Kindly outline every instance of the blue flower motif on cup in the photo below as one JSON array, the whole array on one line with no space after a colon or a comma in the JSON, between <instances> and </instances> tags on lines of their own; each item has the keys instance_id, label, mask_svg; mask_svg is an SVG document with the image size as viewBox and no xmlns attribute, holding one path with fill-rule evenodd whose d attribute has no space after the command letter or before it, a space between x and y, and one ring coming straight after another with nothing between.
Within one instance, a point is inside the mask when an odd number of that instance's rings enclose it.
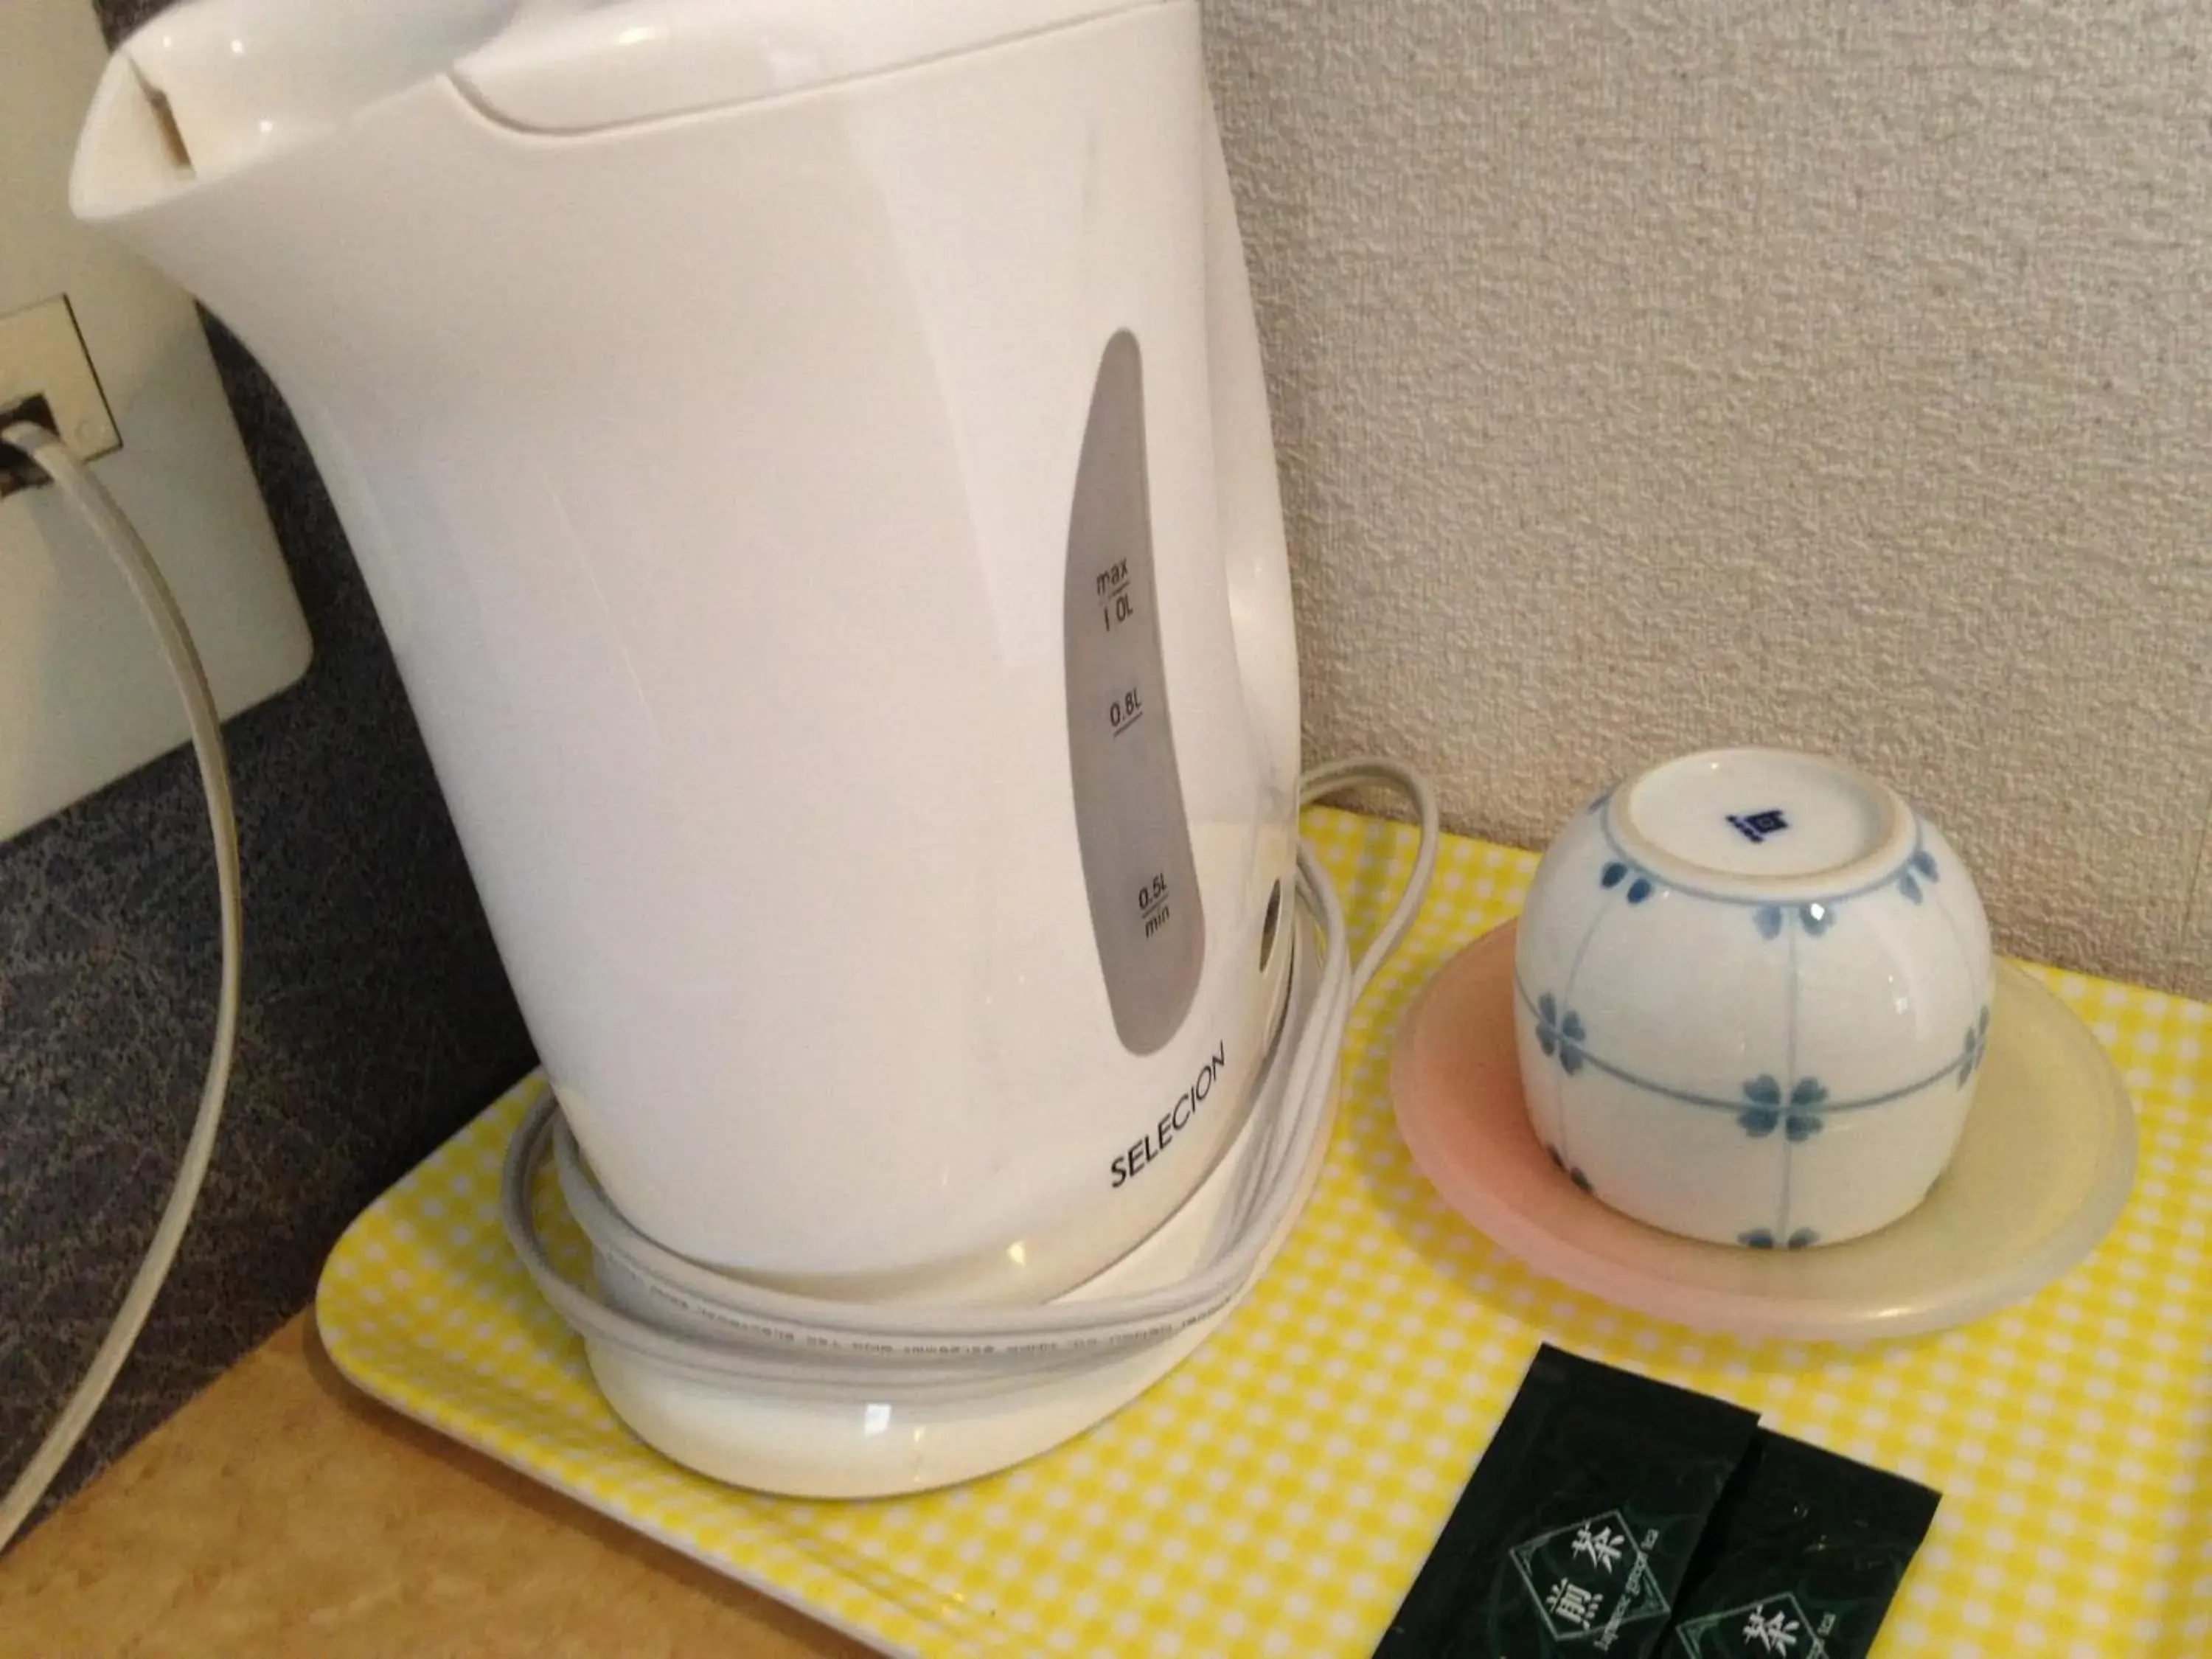
<instances>
[{"instance_id":1,"label":"blue flower motif on cup","mask_svg":"<svg viewBox=\"0 0 2212 1659\"><path fill-rule=\"evenodd\" d=\"M1593 1187L1588 1176L1580 1168L1570 1164L1558 1147L1547 1143L1546 1150L1552 1162L1562 1173L1565 1174L1575 1186L1587 1195L1595 1196Z\"/></svg>"},{"instance_id":2,"label":"blue flower motif on cup","mask_svg":"<svg viewBox=\"0 0 2212 1659\"><path fill-rule=\"evenodd\" d=\"M1787 911L1781 906L1771 903L1759 906L1753 912L1755 927L1764 938L1772 939L1778 937L1790 915L1794 914L1801 927L1808 936L1818 937L1826 933L1836 918L1836 908L1832 902L1813 902L1795 907L1793 911Z\"/></svg>"},{"instance_id":3,"label":"blue flower motif on cup","mask_svg":"<svg viewBox=\"0 0 2212 1659\"><path fill-rule=\"evenodd\" d=\"M1985 1055L1990 1014L1990 1008L1984 1006L1974 1024L1966 1031L1957 1074L1959 1084L1963 1087L1970 1079Z\"/></svg>"},{"instance_id":4,"label":"blue flower motif on cup","mask_svg":"<svg viewBox=\"0 0 2212 1659\"><path fill-rule=\"evenodd\" d=\"M1616 787L1584 793L1531 881L1514 951L1516 1045L1532 1124L1558 1154L1563 1182L1579 1170L1611 1205L1644 1222L1719 1244L1781 1252L1855 1238L1906 1213L1928 1190L1985 1069L1991 1002L1988 933L1969 866L1897 793L1842 763L1790 753L1741 749L1668 761Z\"/></svg>"},{"instance_id":5,"label":"blue flower motif on cup","mask_svg":"<svg viewBox=\"0 0 2212 1659\"><path fill-rule=\"evenodd\" d=\"M1776 1248L1775 1234L1769 1229L1757 1229L1739 1235L1739 1243L1753 1249L1770 1249ZM1818 1242L1818 1233L1811 1228L1801 1228L1790 1233L1784 1242L1784 1248L1792 1250L1802 1249Z\"/></svg>"},{"instance_id":6,"label":"blue flower motif on cup","mask_svg":"<svg viewBox=\"0 0 2212 1659\"><path fill-rule=\"evenodd\" d=\"M1903 896L1915 904L1923 901L1921 878L1933 884L1940 879L1938 865L1933 855L1923 848L1917 849L1907 861L1907 866L1899 874L1897 885Z\"/></svg>"},{"instance_id":7,"label":"blue flower motif on cup","mask_svg":"<svg viewBox=\"0 0 2212 1659\"><path fill-rule=\"evenodd\" d=\"M1819 1113L1829 1097L1825 1086L1814 1078L1799 1079L1789 1090L1786 1103L1781 1085L1770 1074L1764 1074L1744 1084L1741 1090L1749 1106L1739 1114L1738 1123L1752 1137L1765 1137L1781 1127L1789 1140L1800 1143L1820 1133L1823 1125Z\"/></svg>"},{"instance_id":8,"label":"blue flower motif on cup","mask_svg":"<svg viewBox=\"0 0 2212 1659\"><path fill-rule=\"evenodd\" d=\"M1579 1014L1569 1010L1561 1018L1556 1000L1548 991L1539 997L1536 1015L1537 1038L1540 1050L1547 1057L1557 1056L1564 1072L1571 1076L1580 1070L1585 1056L1582 1047L1588 1035Z\"/></svg>"},{"instance_id":9,"label":"blue flower motif on cup","mask_svg":"<svg viewBox=\"0 0 2212 1659\"><path fill-rule=\"evenodd\" d=\"M1612 890L1631 877L1626 893L1626 902L1632 905L1642 904L1655 890L1650 878L1625 862L1615 860L1607 864L1601 872L1600 881L1601 888Z\"/></svg>"}]
</instances>

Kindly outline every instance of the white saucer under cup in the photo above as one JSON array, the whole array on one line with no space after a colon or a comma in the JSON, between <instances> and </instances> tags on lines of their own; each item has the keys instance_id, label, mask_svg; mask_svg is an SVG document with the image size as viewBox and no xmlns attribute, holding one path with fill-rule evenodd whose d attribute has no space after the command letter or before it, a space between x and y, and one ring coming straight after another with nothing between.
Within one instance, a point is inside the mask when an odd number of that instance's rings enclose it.
<instances>
[{"instance_id":1,"label":"white saucer under cup","mask_svg":"<svg viewBox=\"0 0 2212 1659\"><path fill-rule=\"evenodd\" d=\"M2065 1005L2021 968L2001 963L1978 1101L1948 1170L1925 1201L1893 1225L1851 1242L1802 1251L1754 1250L1692 1240L1644 1225L1588 1196L1551 1163L1523 1106L1513 1021L1513 923L1469 945L1433 978L1401 1026L1391 1077L1399 1127L1417 1164L1449 1206L1540 1275L1635 1311L1701 1330L1790 1340L1850 1341L1923 1334L1963 1323L2032 1295L2087 1256L2116 1222L2130 1197L2136 1162L2135 1119L2124 1086L2100 1043Z\"/></svg>"}]
</instances>

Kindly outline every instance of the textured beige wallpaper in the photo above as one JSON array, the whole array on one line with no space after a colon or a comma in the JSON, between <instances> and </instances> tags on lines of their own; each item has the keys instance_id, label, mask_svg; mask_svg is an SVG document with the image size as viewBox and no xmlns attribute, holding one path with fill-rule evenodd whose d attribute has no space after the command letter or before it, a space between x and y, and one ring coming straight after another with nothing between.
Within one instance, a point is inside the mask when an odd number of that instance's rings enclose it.
<instances>
[{"instance_id":1,"label":"textured beige wallpaper","mask_svg":"<svg viewBox=\"0 0 2212 1659\"><path fill-rule=\"evenodd\" d=\"M2185 3L1507 4L1424 0L1207 0L1208 46L1261 310L1297 574L1310 758L1376 748L1417 759L1439 781L1454 827L1539 845L1597 783L1669 753L1722 742L1771 741L1845 754L1893 781L1943 824L1975 868L2003 947L2049 961L2212 994L2212 875L2202 869L2212 806L2212 9Z\"/></svg>"}]
</instances>

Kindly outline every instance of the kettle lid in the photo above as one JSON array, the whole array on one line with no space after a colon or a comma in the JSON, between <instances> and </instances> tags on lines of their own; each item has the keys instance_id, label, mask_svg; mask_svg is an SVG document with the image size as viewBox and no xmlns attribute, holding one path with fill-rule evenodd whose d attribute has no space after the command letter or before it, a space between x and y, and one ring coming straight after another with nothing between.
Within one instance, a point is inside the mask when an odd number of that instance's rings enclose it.
<instances>
[{"instance_id":1,"label":"kettle lid","mask_svg":"<svg viewBox=\"0 0 2212 1659\"><path fill-rule=\"evenodd\" d=\"M518 127L548 132L578 132L775 97L969 52L1063 26L1171 0L525 0L506 28L453 64L453 76L487 113Z\"/></svg>"},{"instance_id":2,"label":"kettle lid","mask_svg":"<svg viewBox=\"0 0 2212 1659\"><path fill-rule=\"evenodd\" d=\"M72 204L82 217L109 219L193 182L204 183L342 129L372 106L426 82L450 78L490 119L538 132L577 133L783 95L968 52L1109 15L1189 0L183 0L146 22L121 46L102 82L72 181Z\"/></svg>"}]
</instances>

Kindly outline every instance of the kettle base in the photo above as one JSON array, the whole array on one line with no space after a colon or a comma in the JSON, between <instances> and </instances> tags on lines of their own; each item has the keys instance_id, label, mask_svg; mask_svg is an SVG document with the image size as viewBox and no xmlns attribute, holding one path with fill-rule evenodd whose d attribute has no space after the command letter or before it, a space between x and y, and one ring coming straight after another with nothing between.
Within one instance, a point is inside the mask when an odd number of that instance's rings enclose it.
<instances>
[{"instance_id":1,"label":"kettle base","mask_svg":"<svg viewBox=\"0 0 2212 1659\"><path fill-rule=\"evenodd\" d=\"M1088 1367L1016 1385L981 1376L974 1394L908 1401L817 1399L707 1383L605 1343L586 1342L593 1377L612 1408L642 1440L676 1462L732 1485L786 1496L816 1498L885 1497L927 1490L994 1473L1046 1451L1104 1419L1152 1386L1200 1346L1234 1310L1235 1304L1156 1345ZM1316 1006L1316 988L1301 950L1279 1038L1237 1137L1206 1179L1171 1217L1127 1256L1059 1299L1064 1303L1143 1291L1181 1279L1218 1243L1217 1233L1260 1126L1282 1107L1289 1055ZM1299 1177L1298 1200L1282 1224L1287 1233L1320 1174L1329 1141L1326 1123Z\"/></svg>"}]
</instances>

